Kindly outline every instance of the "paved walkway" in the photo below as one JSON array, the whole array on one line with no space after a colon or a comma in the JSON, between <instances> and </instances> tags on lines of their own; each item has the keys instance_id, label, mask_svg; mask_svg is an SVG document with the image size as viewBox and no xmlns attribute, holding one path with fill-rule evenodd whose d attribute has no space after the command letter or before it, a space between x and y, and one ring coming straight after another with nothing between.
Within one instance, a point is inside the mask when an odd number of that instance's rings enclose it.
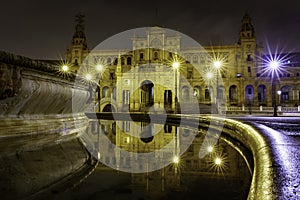
<instances>
[{"instance_id":1,"label":"paved walkway","mask_svg":"<svg viewBox=\"0 0 300 200\"><path fill-rule=\"evenodd\" d=\"M298 200L300 199L300 117L267 117L247 116L242 117L229 117L231 118L249 124L254 127L262 134L266 137L270 146L272 150L273 164L272 168L273 172L273 179L274 183L273 190L273 194L275 194L275 199L279 199Z\"/></svg>"}]
</instances>

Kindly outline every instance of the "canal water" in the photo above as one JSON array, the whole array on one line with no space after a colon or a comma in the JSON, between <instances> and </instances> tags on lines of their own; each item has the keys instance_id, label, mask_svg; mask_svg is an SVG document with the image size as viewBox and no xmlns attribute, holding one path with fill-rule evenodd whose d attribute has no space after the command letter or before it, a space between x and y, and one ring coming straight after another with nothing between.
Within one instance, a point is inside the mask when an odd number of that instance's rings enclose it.
<instances>
[{"instance_id":1,"label":"canal water","mask_svg":"<svg viewBox=\"0 0 300 200\"><path fill-rule=\"evenodd\" d=\"M247 197L251 182L251 173L246 163L239 153L223 139L223 135L208 135L207 131L199 130L193 128L159 124L151 124L143 122L111 121L104 120L99 121L91 121L89 126L86 130L85 135L82 136L82 140L86 147L98 161L98 165L89 176L82 178L80 182L69 188L64 192L54 193L52 199L128 199L132 200L161 199L228 199L232 200L237 199L247 199ZM154 152L154 156L145 156L150 154ZM102 142L107 139L107 143ZM165 162L161 160L170 160Z\"/></svg>"}]
</instances>

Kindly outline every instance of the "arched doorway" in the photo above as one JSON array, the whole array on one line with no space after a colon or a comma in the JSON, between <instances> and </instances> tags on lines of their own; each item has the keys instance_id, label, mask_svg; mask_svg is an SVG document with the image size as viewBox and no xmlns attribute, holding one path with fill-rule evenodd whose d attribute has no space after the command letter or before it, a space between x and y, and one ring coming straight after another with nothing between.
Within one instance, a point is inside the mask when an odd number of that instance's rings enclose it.
<instances>
[{"instance_id":1,"label":"arched doorway","mask_svg":"<svg viewBox=\"0 0 300 200\"><path fill-rule=\"evenodd\" d=\"M237 105L238 103L238 95L237 86L235 85L231 85L229 89L229 99L230 105Z\"/></svg>"},{"instance_id":2,"label":"arched doorway","mask_svg":"<svg viewBox=\"0 0 300 200\"><path fill-rule=\"evenodd\" d=\"M281 103L287 104L292 103L292 87L287 85L285 87L284 85L281 89Z\"/></svg>"},{"instance_id":3,"label":"arched doorway","mask_svg":"<svg viewBox=\"0 0 300 200\"><path fill-rule=\"evenodd\" d=\"M154 102L154 86L153 82L149 81L150 80L146 80L142 82L140 87L141 89L141 107L144 108L150 107L153 106Z\"/></svg>"},{"instance_id":4,"label":"arched doorway","mask_svg":"<svg viewBox=\"0 0 300 200\"><path fill-rule=\"evenodd\" d=\"M246 104L247 106L251 106L253 105L254 95L254 87L251 85L247 85L245 88L245 98Z\"/></svg>"}]
</instances>

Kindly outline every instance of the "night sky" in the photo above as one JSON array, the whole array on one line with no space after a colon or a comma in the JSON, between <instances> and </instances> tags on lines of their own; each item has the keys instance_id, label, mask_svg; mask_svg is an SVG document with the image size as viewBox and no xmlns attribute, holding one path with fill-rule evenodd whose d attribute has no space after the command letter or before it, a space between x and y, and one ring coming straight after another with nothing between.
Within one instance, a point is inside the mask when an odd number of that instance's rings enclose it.
<instances>
[{"instance_id":1,"label":"night sky","mask_svg":"<svg viewBox=\"0 0 300 200\"><path fill-rule=\"evenodd\" d=\"M220 44L233 44L237 41L242 17L246 11L251 15L258 42L266 45L267 41L273 50L276 45L285 52L300 52L300 1L294 0L274 1L258 1L230 0L224 1L200 0L196 1L180 0L180 4L175 1L127 1L101 0L86 1L82 0L62 1L57 0L47 1L30 0L22 1L11 0L1 2L0 19L1 23L0 40L0 50L38 59L57 59L64 56L66 47L70 45L71 39L74 32L75 15L80 12L85 15L88 46L91 49L104 40L113 35L134 28L158 25L171 29L178 30L198 41L201 45Z\"/></svg>"}]
</instances>

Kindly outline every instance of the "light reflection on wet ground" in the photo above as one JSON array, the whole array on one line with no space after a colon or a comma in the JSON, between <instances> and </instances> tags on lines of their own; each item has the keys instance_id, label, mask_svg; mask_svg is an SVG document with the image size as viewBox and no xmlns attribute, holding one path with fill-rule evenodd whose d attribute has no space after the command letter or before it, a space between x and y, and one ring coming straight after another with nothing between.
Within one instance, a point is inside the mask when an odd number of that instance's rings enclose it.
<instances>
[{"instance_id":1,"label":"light reflection on wet ground","mask_svg":"<svg viewBox=\"0 0 300 200\"><path fill-rule=\"evenodd\" d=\"M178 170L175 170L173 163L163 168L152 172L144 173L130 173L122 172L109 168L100 162L95 171L78 185L70 189L63 193L54 194L56 200L65 199L135 199L139 200L146 199L229 199L247 199L248 191L250 187L251 179L250 173L242 157L229 145L220 139L214 148L214 152L209 153L202 159L198 158L200 147L206 135L198 133L191 145L181 156ZM100 126L102 131L105 130L105 134L112 140L117 139L118 134L122 134L122 130L116 129L113 124L105 123L105 126ZM216 155L222 155L222 165L219 166L215 164ZM179 132L183 135L189 133L185 130ZM146 144L150 148L153 143L150 142ZM139 139L141 148L143 140ZM107 158L108 162L116 162ZM91 130L98 130L94 126ZM168 132L171 130L163 130Z\"/></svg>"}]
</instances>

